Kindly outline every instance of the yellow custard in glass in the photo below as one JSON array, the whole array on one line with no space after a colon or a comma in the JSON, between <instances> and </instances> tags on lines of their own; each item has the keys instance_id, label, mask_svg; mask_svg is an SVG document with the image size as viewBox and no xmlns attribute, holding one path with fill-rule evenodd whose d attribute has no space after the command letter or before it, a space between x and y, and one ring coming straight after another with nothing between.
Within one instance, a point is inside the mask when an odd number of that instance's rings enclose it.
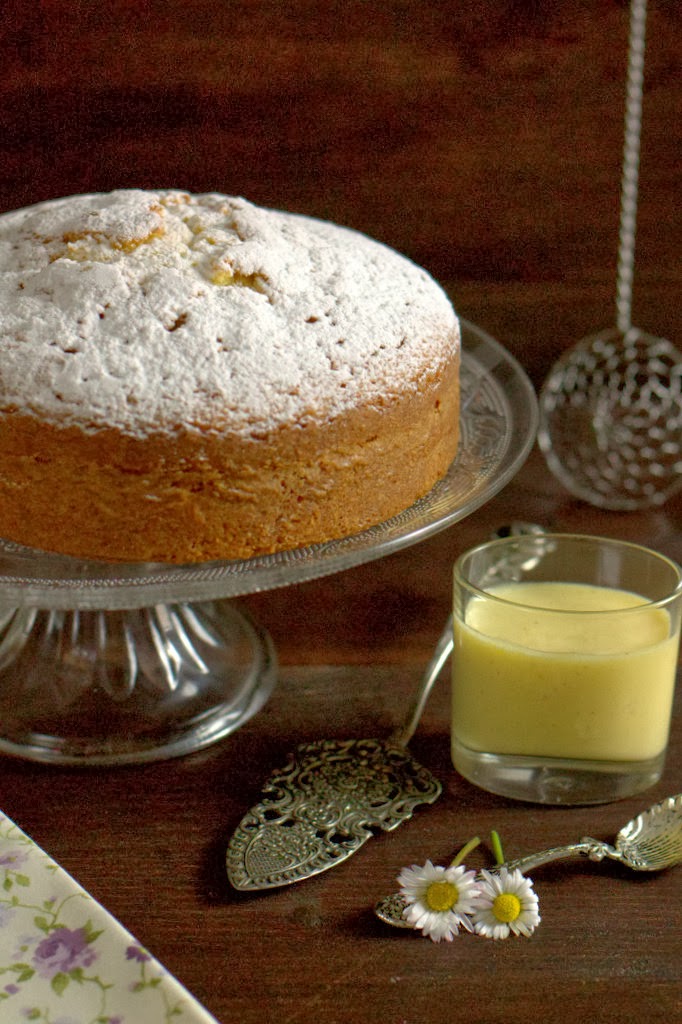
<instances>
[{"instance_id":1,"label":"yellow custard in glass","mask_svg":"<svg viewBox=\"0 0 682 1024\"><path fill-rule=\"evenodd\" d=\"M678 637L671 634L670 616L665 609L653 607L640 595L614 588L563 582L511 582L490 587L484 597L471 597L466 606L464 623L456 615L454 627L452 725L453 740L473 750L499 754L616 761L644 761L659 756L667 744L676 672Z\"/></svg>"}]
</instances>

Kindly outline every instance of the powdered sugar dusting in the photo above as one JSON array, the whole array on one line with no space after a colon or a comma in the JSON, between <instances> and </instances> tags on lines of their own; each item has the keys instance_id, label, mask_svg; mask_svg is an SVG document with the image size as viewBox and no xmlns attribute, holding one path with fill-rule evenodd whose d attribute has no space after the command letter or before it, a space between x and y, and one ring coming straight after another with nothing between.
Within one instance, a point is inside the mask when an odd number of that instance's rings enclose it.
<instances>
[{"instance_id":1,"label":"powdered sugar dusting","mask_svg":"<svg viewBox=\"0 0 682 1024\"><path fill-rule=\"evenodd\" d=\"M356 232L326 222L257 207L240 198L167 191L123 190L48 202L0 216L0 409L19 409L59 424L77 424L88 430L111 426L133 435L172 431L179 426L264 433L282 423L335 415L360 402L378 401L417 379L423 365L440 366L459 346L458 323L447 296L426 272L392 250Z\"/></svg>"}]
</instances>

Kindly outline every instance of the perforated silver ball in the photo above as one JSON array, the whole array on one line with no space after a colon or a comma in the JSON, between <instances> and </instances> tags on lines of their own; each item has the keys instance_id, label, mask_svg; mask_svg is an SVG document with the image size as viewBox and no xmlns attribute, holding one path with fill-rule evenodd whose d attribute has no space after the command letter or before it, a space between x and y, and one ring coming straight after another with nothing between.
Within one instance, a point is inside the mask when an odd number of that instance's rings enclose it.
<instances>
[{"instance_id":1,"label":"perforated silver ball","mask_svg":"<svg viewBox=\"0 0 682 1024\"><path fill-rule=\"evenodd\" d=\"M631 328L624 333L614 328L584 339L557 360L539 394L540 415L538 441L552 472L570 492L596 506L610 509L629 510L660 505L682 485L682 353L669 341Z\"/></svg>"}]
</instances>

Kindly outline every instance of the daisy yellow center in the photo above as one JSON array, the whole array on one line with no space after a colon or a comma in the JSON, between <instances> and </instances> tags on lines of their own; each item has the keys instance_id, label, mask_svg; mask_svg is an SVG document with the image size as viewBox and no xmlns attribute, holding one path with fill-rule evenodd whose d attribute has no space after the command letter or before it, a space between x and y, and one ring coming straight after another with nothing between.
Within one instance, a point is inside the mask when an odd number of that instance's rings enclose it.
<instances>
[{"instance_id":1,"label":"daisy yellow center","mask_svg":"<svg viewBox=\"0 0 682 1024\"><path fill-rule=\"evenodd\" d=\"M434 881L428 887L426 894L426 902L430 910L439 912L450 910L457 902L459 896L457 886L450 882L446 881Z\"/></svg>"},{"instance_id":2,"label":"daisy yellow center","mask_svg":"<svg viewBox=\"0 0 682 1024\"><path fill-rule=\"evenodd\" d=\"M502 893L496 897L493 903L492 908L493 913L497 920L503 923L511 923L519 917L521 910L521 904L519 899L515 894L509 893Z\"/></svg>"}]
</instances>

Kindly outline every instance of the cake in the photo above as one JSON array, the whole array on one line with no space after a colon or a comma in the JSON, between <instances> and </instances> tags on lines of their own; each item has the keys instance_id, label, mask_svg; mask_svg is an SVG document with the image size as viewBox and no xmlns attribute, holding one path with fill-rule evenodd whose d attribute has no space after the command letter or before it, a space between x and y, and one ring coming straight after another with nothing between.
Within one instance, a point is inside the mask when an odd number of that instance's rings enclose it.
<instances>
[{"instance_id":1,"label":"cake","mask_svg":"<svg viewBox=\"0 0 682 1024\"><path fill-rule=\"evenodd\" d=\"M426 494L450 467L458 445L460 335L457 318L446 294L427 272L393 250L353 230L305 216L260 208L241 198L176 191L121 190L48 201L0 216L0 536L31 547L95 560L180 563L247 558L348 536L392 517Z\"/></svg>"}]
</instances>

